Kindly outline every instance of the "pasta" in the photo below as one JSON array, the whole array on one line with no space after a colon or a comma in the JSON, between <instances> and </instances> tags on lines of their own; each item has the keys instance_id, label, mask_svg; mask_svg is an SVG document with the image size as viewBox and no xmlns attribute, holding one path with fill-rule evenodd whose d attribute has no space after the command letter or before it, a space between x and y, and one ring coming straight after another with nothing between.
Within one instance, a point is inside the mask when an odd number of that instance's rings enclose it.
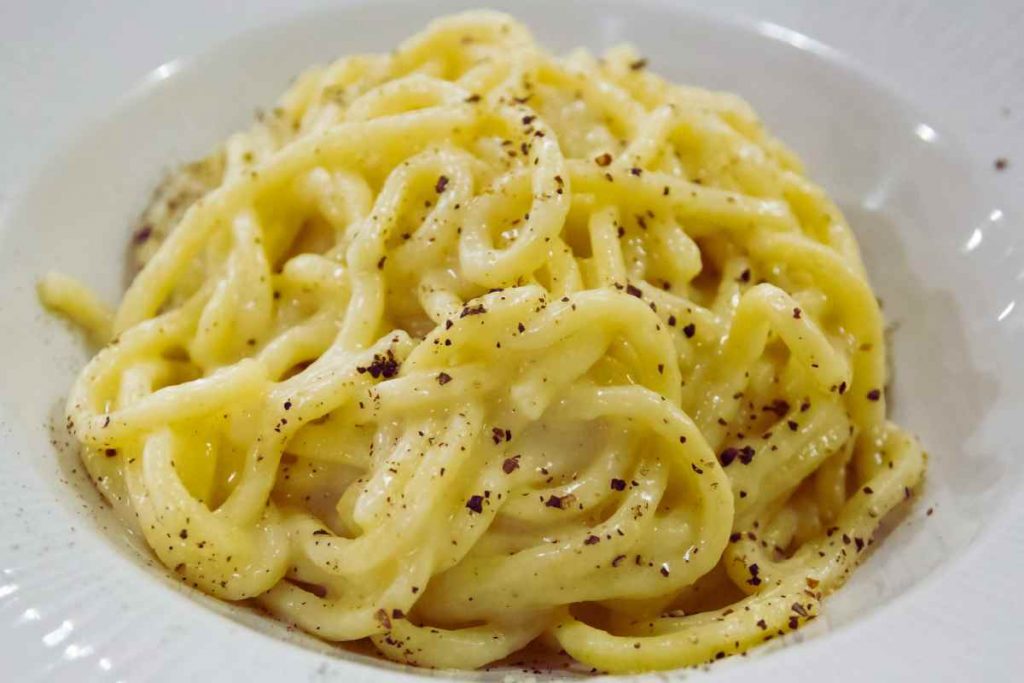
<instances>
[{"instance_id":1,"label":"pasta","mask_svg":"<svg viewBox=\"0 0 1024 683\"><path fill-rule=\"evenodd\" d=\"M508 658L529 645L563 652L595 671L633 672L711 662L797 628L818 614L823 596L840 585L861 558L886 514L908 497L923 475L924 455L916 440L886 419L883 320L852 235L839 211L739 97L666 83L628 46L597 59L580 49L559 60L542 50L515 19L488 11L440 19L389 54L351 56L300 75L275 108L208 157L179 171L158 191L135 238L139 271L114 312L72 279L51 274L40 282L40 299L86 328L102 345L71 388L66 416L92 480L165 565L187 583L224 600L254 600L280 618L332 642L368 639L384 657L425 667L478 668Z\"/></svg>"}]
</instances>

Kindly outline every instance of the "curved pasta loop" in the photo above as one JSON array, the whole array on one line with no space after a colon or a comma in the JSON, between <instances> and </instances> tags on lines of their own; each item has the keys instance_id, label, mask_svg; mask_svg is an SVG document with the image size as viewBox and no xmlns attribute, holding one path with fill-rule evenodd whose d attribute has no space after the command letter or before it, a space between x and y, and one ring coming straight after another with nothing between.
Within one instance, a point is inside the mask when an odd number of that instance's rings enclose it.
<instances>
[{"instance_id":1,"label":"curved pasta loop","mask_svg":"<svg viewBox=\"0 0 1024 683\"><path fill-rule=\"evenodd\" d=\"M386 658L428 667L477 668L529 647L561 649L589 667L618 673L709 662L795 628L818 613L824 594L838 587L863 555L883 518L920 482L925 458L915 440L886 421L884 323L849 227L824 192L804 176L798 161L736 96L668 84L627 46L598 59L581 50L559 60L538 48L525 28L500 13L474 12L439 20L389 54L352 56L302 74L270 114L173 178L146 213L150 238L136 253L143 265L115 313L69 277L47 276L39 296L104 343L71 387L66 413L91 478L167 566L192 585L227 600L254 598L275 615L328 640L368 639Z\"/></svg>"},{"instance_id":2,"label":"curved pasta loop","mask_svg":"<svg viewBox=\"0 0 1024 683\"><path fill-rule=\"evenodd\" d=\"M870 543L885 514L907 497L906 481L915 481L923 474L924 456L914 440L893 427L888 427L884 446L885 462L893 467L883 469L847 501L835 525L805 544L788 560L775 562L762 550L754 534L736 533L735 547L725 554L725 563L734 578L753 594L723 609L678 617L670 616L636 624L633 633L614 635L580 621L566 612L552 630L552 635L571 656L612 673L672 668L712 661L798 627L818 614L822 596L846 578Z\"/></svg>"},{"instance_id":3,"label":"curved pasta loop","mask_svg":"<svg viewBox=\"0 0 1024 683\"><path fill-rule=\"evenodd\" d=\"M459 246L459 264L466 278L482 286L497 287L514 285L525 269L530 272L540 267L548 255L551 241L560 233L568 210L567 175L564 158L551 130L524 107L501 109L497 115L507 127L518 132L526 121L522 137L530 142L519 141L520 150L529 165L524 169L506 175L472 202L468 209ZM516 233L504 248L495 248L492 235L505 225ZM528 191L530 202L521 216L509 215Z\"/></svg>"},{"instance_id":4,"label":"curved pasta loop","mask_svg":"<svg viewBox=\"0 0 1024 683\"><path fill-rule=\"evenodd\" d=\"M372 638L374 645L389 658L410 664L432 668L477 668L503 658L519 650L543 632L547 619L545 613L530 613L517 622L471 627L455 630L431 628L414 625L400 616L389 619L391 626L387 635Z\"/></svg>"}]
</instances>

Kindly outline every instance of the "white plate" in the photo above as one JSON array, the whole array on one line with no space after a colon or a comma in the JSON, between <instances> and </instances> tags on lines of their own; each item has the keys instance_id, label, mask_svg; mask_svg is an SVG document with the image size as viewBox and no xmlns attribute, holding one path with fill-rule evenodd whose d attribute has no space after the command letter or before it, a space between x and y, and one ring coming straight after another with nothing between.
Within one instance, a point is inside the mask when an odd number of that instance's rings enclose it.
<instances>
[{"instance_id":1,"label":"white plate","mask_svg":"<svg viewBox=\"0 0 1024 683\"><path fill-rule=\"evenodd\" d=\"M893 329L896 417L919 434L932 455L926 492L845 589L826 602L825 617L784 644L689 675L725 680L975 679L1012 678L1024 662L1017 642L1024 629L1024 600L1018 582L1024 575L1024 272L1021 195L1024 161L1024 14L1015 1L996 2L976 11L963 2L933 9L927 2L857 2L844 7L810 2L731 0L712 13L675 3L499 1L531 25L542 42L561 50L581 43L597 50L626 39L638 44L656 70L675 80L738 91L751 101L776 133L794 146L851 219ZM207 599L169 579L96 501L59 429L62 398L86 354L76 338L36 306L33 284L50 267L83 277L112 301L123 283L120 265L128 228L163 169L201 154L274 98L301 67L349 52L388 49L434 16L465 6L462 2L293 3L328 6L302 12L268 0L237 9L183 0L173 3L109 2L98 8L47 2L4 8L0 20L0 230L0 353L3 359L0 417L0 680L244 680L414 681L429 675L355 656L294 633L252 612ZM1006 171L992 168L997 157L1010 159Z\"/></svg>"}]
</instances>

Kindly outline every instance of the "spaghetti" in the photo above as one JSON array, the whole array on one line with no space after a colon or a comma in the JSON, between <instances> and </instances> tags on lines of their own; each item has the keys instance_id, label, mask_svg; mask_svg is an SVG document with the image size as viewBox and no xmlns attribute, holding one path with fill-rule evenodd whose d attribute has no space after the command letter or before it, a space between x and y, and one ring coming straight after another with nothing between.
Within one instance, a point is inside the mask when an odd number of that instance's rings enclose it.
<instances>
[{"instance_id":1,"label":"spaghetti","mask_svg":"<svg viewBox=\"0 0 1024 683\"><path fill-rule=\"evenodd\" d=\"M886 420L884 324L853 237L839 211L739 97L664 82L628 47L612 49L600 60L580 50L558 60L540 49L522 26L503 14L474 12L441 19L388 55L357 55L302 74L270 114L164 184L136 236L140 269L115 313L69 278L51 275L40 283L40 297L106 342L72 387L66 413L92 480L165 565L194 587L229 601L251 599L310 633L335 641L369 639L387 658L428 667L477 668L507 657L535 640L602 672L666 669L711 661L797 628L818 613L823 595L840 585L867 549L883 517L906 497L923 475L924 455L914 439Z\"/></svg>"}]
</instances>

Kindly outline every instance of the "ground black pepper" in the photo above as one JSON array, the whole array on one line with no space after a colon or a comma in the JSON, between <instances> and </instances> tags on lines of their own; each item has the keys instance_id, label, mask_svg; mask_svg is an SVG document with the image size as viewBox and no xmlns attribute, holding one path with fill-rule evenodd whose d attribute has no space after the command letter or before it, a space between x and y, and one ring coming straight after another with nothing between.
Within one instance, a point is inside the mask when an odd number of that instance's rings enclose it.
<instances>
[{"instance_id":1,"label":"ground black pepper","mask_svg":"<svg viewBox=\"0 0 1024 683\"><path fill-rule=\"evenodd\" d=\"M382 377L386 379L393 377L398 374L400 364L394 356L393 351L389 349L385 354L375 354L372 363L368 366L355 368L361 374L368 373L375 379Z\"/></svg>"}]
</instances>

